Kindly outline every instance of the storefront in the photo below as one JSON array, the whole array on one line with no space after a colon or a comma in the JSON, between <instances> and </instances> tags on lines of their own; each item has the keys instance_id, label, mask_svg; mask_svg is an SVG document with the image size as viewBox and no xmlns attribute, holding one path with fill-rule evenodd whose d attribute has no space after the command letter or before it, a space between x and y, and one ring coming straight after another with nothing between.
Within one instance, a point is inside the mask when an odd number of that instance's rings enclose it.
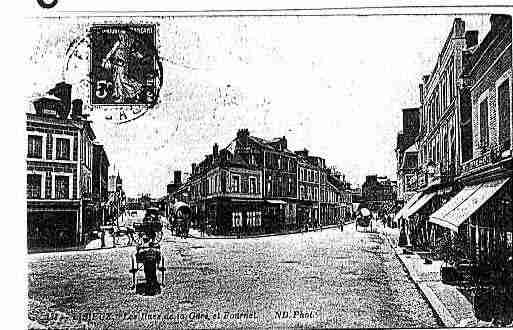
<instances>
[{"instance_id":1,"label":"storefront","mask_svg":"<svg viewBox=\"0 0 513 330\"><path fill-rule=\"evenodd\" d=\"M446 228L454 233L458 233L468 241L468 248L467 255L472 259L480 263L503 263L509 258L513 256L513 233L511 199L511 180L507 178L500 178L480 183L470 184L466 186L457 194L437 211L431 215L429 221L434 224Z\"/></svg>"},{"instance_id":2,"label":"storefront","mask_svg":"<svg viewBox=\"0 0 513 330\"><path fill-rule=\"evenodd\" d=\"M80 213L79 203L68 202L64 203L47 203L47 205L35 204L29 203L27 213L27 243L29 251L35 249L62 248L75 246L80 243L80 229L79 225Z\"/></svg>"}]
</instances>

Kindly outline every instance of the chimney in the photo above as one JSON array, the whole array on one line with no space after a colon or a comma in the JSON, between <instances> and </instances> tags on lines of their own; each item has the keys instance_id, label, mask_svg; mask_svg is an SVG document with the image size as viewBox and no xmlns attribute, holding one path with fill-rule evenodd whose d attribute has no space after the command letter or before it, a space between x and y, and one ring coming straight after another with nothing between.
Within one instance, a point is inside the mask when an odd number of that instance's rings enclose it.
<instances>
[{"instance_id":1,"label":"chimney","mask_svg":"<svg viewBox=\"0 0 513 330\"><path fill-rule=\"evenodd\" d=\"M79 99L76 99L72 101L72 109L71 118L74 119L80 119L78 118L82 117L83 101Z\"/></svg>"},{"instance_id":2,"label":"chimney","mask_svg":"<svg viewBox=\"0 0 513 330\"><path fill-rule=\"evenodd\" d=\"M466 31L465 34L466 47L467 49L472 47L478 44L478 31L476 30L469 30L471 31Z\"/></svg>"},{"instance_id":3,"label":"chimney","mask_svg":"<svg viewBox=\"0 0 513 330\"><path fill-rule=\"evenodd\" d=\"M218 159L219 153L219 147L217 143L214 143L213 148L212 154L214 158L214 159Z\"/></svg>"},{"instance_id":4,"label":"chimney","mask_svg":"<svg viewBox=\"0 0 513 330\"><path fill-rule=\"evenodd\" d=\"M423 78L423 84L426 86L429 80L430 76L431 75L423 75L422 80Z\"/></svg>"},{"instance_id":5,"label":"chimney","mask_svg":"<svg viewBox=\"0 0 513 330\"><path fill-rule=\"evenodd\" d=\"M181 171L177 170L175 171L174 172L174 184L177 185L181 185L182 181L181 183Z\"/></svg>"},{"instance_id":6,"label":"chimney","mask_svg":"<svg viewBox=\"0 0 513 330\"><path fill-rule=\"evenodd\" d=\"M281 149L283 150L287 148L287 140L285 136L284 135L281 139L281 144L282 148Z\"/></svg>"},{"instance_id":7,"label":"chimney","mask_svg":"<svg viewBox=\"0 0 513 330\"><path fill-rule=\"evenodd\" d=\"M460 18L455 18L453 24L453 28L452 33L453 37L457 38L462 37L465 31L465 21L464 21Z\"/></svg>"},{"instance_id":8,"label":"chimney","mask_svg":"<svg viewBox=\"0 0 513 330\"><path fill-rule=\"evenodd\" d=\"M64 106L62 110L59 114L60 118L65 119L67 119L68 116L70 111L71 105L71 93L72 87L71 85L64 82L59 82L55 87L48 91L49 94L55 96L60 99L62 103Z\"/></svg>"},{"instance_id":9,"label":"chimney","mask_svg":"<svg viewBox=\"0 0 513 330\"><path fill-rule=\"evenodd\" d=\"M64 107L61 101L52 97L41 97L34 101L33 104L37 115L42 116L56 117L61 115L64 111L63 107Z\"/></svg>"},{"instance_id":10,"label":"chimney","mask_svg":"<svg viewBox=\"0 0 513 330\"><path fill-rule=\"evenodd\" d=\"M302 157L306 157L304 158L308 157L309 151L305 148L302 150L296 151L295 153L300 156Z\"/></svg>"},{"instance_id":11,"label":"chimney","mask_svg":"<svg viewBox=\"0 0 513 330\"><path fill-rule=\"evenodd\" d=\"M243 146L246 146L248 142L249 132L250 131L246 128L242 129L239 129L237 133L237 138Z\"/></svg>"},{"instance_id":12,"label":"chimney","mask_svg":"<svg viewBox=\"0 0 513 330\"><path fill-rule=\"evenodd\" d=\"M500 29L504 26L508 24L508 23L511 24L511 17L510 15L500 14L493 14L490 16L491 30L495 32Z\"/></svg>"}]
</instances>

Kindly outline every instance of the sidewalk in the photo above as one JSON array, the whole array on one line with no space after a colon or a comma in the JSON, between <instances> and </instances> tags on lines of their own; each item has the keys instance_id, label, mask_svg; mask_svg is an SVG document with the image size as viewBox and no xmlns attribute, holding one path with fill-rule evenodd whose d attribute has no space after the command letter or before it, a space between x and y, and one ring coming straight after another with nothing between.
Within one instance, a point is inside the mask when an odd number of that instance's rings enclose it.
<instances>
[{"instance_id":1,"label":"sidewalk","mask_svg":"<svg viewBox=\"0 0 513 330\"><path fill-rule=\"evenodd\" d=\"M410 277L429 303L444 325L446 327L474 327L487 325L478 321L474 316L472 303L458 290L456 286L448 285L441 282L440 269L442 265L442 261L435 261L431 264L425 264L423 258L417 254L407 255L403 253L403 249L397 246L399 235L399 229L386 228L381 225L376 225L377 231L385 236Z\"/></svg>"}]
</instances>

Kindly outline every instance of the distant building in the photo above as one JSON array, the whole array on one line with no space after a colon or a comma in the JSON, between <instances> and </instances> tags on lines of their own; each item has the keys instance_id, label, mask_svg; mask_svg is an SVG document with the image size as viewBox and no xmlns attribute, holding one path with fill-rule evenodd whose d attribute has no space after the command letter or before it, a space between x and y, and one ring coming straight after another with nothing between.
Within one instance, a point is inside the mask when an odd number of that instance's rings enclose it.
<instances>
[{"instance_id":1,"label":"distant building","mask_svg":"<svg viewBox=\"0 0 513 330\"><path fill-rule=\"evenodd\" d=\"M376 212L385 212L391 210L395 205L396 198L395 185L390 179L385 176L371 175L367 175L365 181L362 185L362 199L369 209Z\"/></svg>"},{"instance_id":2,"label":"distant building","mask_svg":"<svg viewBox=\"0 0 513 330\"><path fill-rule=\"evenodd\" d=\"M217 144L213 146L212 153L206 156L200 164L192 163L191 174L183 185L168 184L169 203L179 200L191 204L194 216L194 224L204 230L219 234L233 234L267 232L296 229L306 224L317 225L335 223L339 215L343 213L341 209L341 194L338 186L327 179L329 173L323 158L312 156L305 150L294 153L288 149L286 137L268 140L250 135L248 129L242 129L237 132L237 136L227 147L220 150ZM349 200L349 192L344 193L344 201Z\"/></svg>"},{"instance_id":3,"label":"distant building","mask_svg":"<svg viewBox=\"0 0 513 330\"><path fill-rule=\"evenodd\" d=\"M94 208L92 198L93 142L96 138L90 123L82 113L82 100L71 101L71 85L61 82L49 92L50 96L39 98L33 102L35 113L26 113L27 147L26 165L27 175L27 237L29 250L41 248L59 248L79 245L83 242L85 231L84 225L92 215Z\"/></svg>"},{"instance_id":4,"label":"distant building","mask_svg":"<svg viewBox=\"0 0 513 330\"><path fill-rule=\"evenodd\" d=\"M417 187L418 152L416 141L419 131L419 108L407 108L402 110L403 121L402 130L397 137L396 156L397 191L397 198L400 203L403 203L407 201L416 193Z\"/></svg>"},{"instance_id":5,"label":"distant building","mask_svg":"<svg viewBox=\"0 0 513 330\"><path fill-rule=\"evenodd\" d=\"M93 159L92 182L92 195L94 206L94 214L91 222L84 225L86 232L93 230L98 230L104 223L106 216L106 204L108 200L108 171L110 164L104 146L96 142L93 146Z\"/></svg>"}]
</instances>

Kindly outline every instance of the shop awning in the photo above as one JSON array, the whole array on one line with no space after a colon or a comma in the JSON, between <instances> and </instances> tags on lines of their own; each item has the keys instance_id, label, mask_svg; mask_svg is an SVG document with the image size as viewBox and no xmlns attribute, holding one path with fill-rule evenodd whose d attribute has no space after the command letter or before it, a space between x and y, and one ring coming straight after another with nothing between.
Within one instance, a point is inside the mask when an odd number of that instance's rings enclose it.
<instances>
[{"instance_id":1,"label":"shop awning","mask_svg":"<svg viewBox=\"0 0 513 330\"><path fill-rule=\"evenodd\" d=\"M396 222L402 217L406 217L404 215L405 211L409 209L422 195L422 192L418 192L420 193L417 193L410 198L401 209L402 210L398 211L394 217L393 221Z\"/></svg>"},{"instance_id":2,"label":"shop awning","mask_svg":"<svg viewBox=\"0 0 513 330\"><path fill-rule=\"evenodd\" d=\"M416 213L433 198L436 194L436 192L432 192L430 193L426 193L416 200L412 206L405 210L403 216L405 217L409 217Z\"/></svg>"},{"instance_id":3,"label":"shop awning","mask_svg":"<svg viewBox=\"0 0 513 330\"><path fill-rule=\"evenodd\" d=\"M265 201L271 204L288 204L285 201L281 200L267 200Z\"/></svg>"},{"instance_id":4,"label":"shop awning","mask_svg":"<svg viewBox=\"0 0 513 330\"><path fill-rule=\"evenodd\" d=\"M436 224L454 231L458 231L458 227L464 222L484 204L488 200L506 184L509 178L503 178L505 179L496 180L476 185L467 186L438 210L430 216L429 222Z\"/></svg>"}]
</instances>

